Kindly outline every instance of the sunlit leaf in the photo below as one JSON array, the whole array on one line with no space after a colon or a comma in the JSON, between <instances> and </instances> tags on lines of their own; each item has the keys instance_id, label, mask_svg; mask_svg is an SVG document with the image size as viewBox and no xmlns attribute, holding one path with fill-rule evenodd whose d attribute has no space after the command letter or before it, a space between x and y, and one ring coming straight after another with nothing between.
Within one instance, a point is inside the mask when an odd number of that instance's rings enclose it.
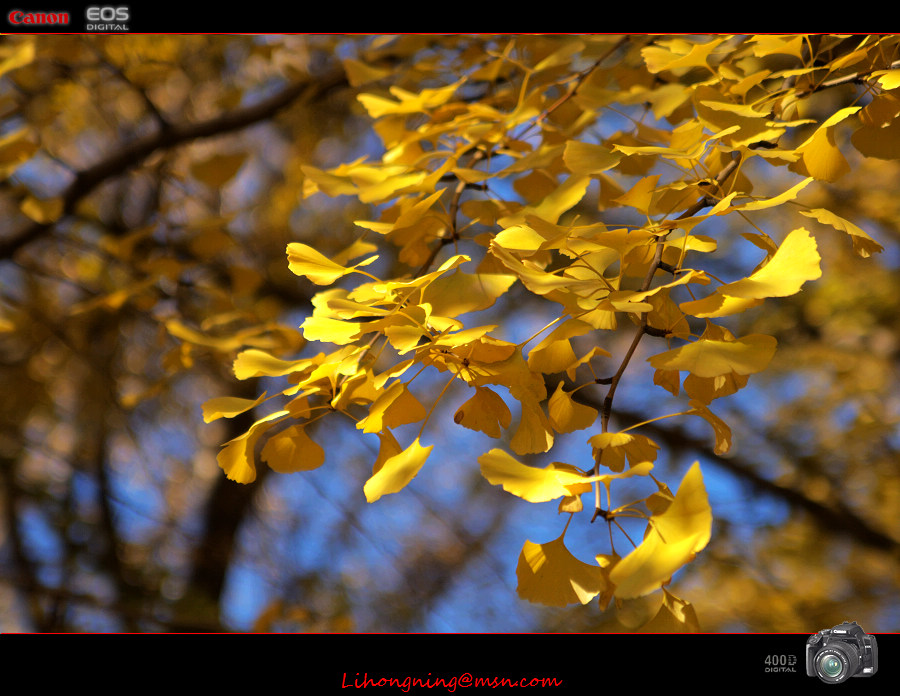
<instances>
[{"instance_id":1,"label":"sunlit leaf","mask_svg":"<svg viewBox=\"0 0 900 696\"><path fill-rule=\"evenodd\" d=\"M860 256L866 258L872 254L881 252L885 249L862 229L853 223L825 209L817 208L806 211L800 211L800 213L814 219L823 224L829 225L838 230L845 232L851 236L854 251Z\"/></svg>"},{"instance_id":2,"label":"sunlit leaf","mask_svg":"<svg viewBox=\"0 0 900 696\"><path fill-rule=\"evenodd\" d=\"M228 418L234 417L255 407L264 401L266 397L265 392L256 399L249 399L227 396L213 398L205 402L202 407L204 421L208 423L223 417Z\"/></svg>"},{"instance_id":3,"label":"sunlit leaf","mask_svg":"<svg viewBox=\"0 0 900 696\"><path fill-rule=\"evenodd\" d=\"M400 381L396 381L387 390L382 393L370 407L368 415L357 423L357 428L366 433L381 432L385 427L393 429L402 425L422 420L427 412L421 403L409 390L406 384Z\"/></svg>"},{"instance_id":4,"label":"sunlit leaf","mask_svg":"<svg viewBox=\"0 0 900 696\"><path fill-rule=\"evenodd\" d=\"M811 176L819 180L833 182L851 170L850 166L836 144L834 133L834 127L837 123L858 111L861 107L848 107L837 112L827 119L808 140L798 147L795 151L801 154L801 159L789 165L790 169L804 175Z\"/></svg>"},{"instance_id":5,"label":"sunlit leaf","mask_svg":"<svg viewBox=\"0 0 900 696\"><path fill-rule=\"evenodd\" d=\"M434 280L423 292L423 302L430 304L434 315L445 317L457 317L462 314L483 310L491 307L498 298L505 293L515 281L515 275L465 273L458 269L454 272L446 274Z\"/></svg>"},{"instance_id":6,"label":"sunlit leaf","mask_svg":"<svg viewBox=\"0 0 900 696\"><path fill-rule=\"evenodd\" d=\"M649 530L641 544L617 564L610 573L610 579L616 586L616 596L622 599L636 598L650 593L669 582L675 572L693 559L696 554L705 547L709 540L711 532L712 516L699 465L695 463L686 474L673 501L663 513L653 516Z\"/></svg>"},{"instance_id":7,"label":"sunlit leaf","mask_svg":"<svg viewBox=\"0 0 900 696\"><path fill-rule=\"evenodd\" d=\"M649 215L656 191L656 187L660 177L659 175L652 175L641 179L626 193L614 200L619 204L634 208L639 212L645 215Z\"/></svg>"},{"instance_id":8,"label":"sunlit leaf","mask_svg":"<svg viewBox=\"0 0 900 696\"><path fill-rule=\"evenodd\" d=\"M694 552L698 552L708 543L711 534L712 514L699 463L695 462L686 472L676 493L674 500L665 512L653 518L652 526L667 544L687 538L695 539Z\"/></svg>"},{"instance_id":9,"label":"sunlit leaf","mask_svg":"<svg viewBox=\"0 0 900 696\"><path fill-rule=\"evenodd\" d=\"M775 353L776 341L772 336L753 334L733 341L702 339L651 357L647 360L655 369L687 371L701 377L715 377L733 372L742 375L757 373L766 368Z\"/></svg>"},{"instance_id":10,"label":"sunlit leaf","mask_svg":"<svg viewBox=\"0 0 900 696\"><path fill-rule=\"evenodd\" d=\"M461 81L439 88L427 88L418 93L414 93L395 86L391 87L390 91L396 100L372 94L361 94L357 97L372 118L379 118L388 114L409 114L426 111L441 106L451 99L461 83Z\"/></svg>"},{"instance_id":11,"label":"sunlit leaf","mask_svg":"<svg viewBox=\"0 0 900 696\"><path fill-rule=\"evenodd\" d=\"M789 201L794 200L801 191L814 181L813 177L809 176L781 194L767 199L762 199L749 202L734 206L734 210L741 210L746 212L766 209L779 206Z\"/></svg>"},{"instance_id":12,"label":"sunlit leaf","mask_svg":"<svg viewBox=\"0 0 900 696\"><path fill-rule=\"evenodd\" d=\"M402 451L387 458L366 482L364 486L364 491L367 501L371 503L386 495L400 491L416 476L433 449L433 444L423 448L418 437L414 442Z\"/></svg>"},{"instance_id":13,"label":"sunlit leaf","mask_svg":"<svg viewBox=\"0 0 900 696\"><path fill-rule=\"evenodd\" d=\"M241 380L262 376L282 376L306 367L310 365L310 361L306 359L294 360L281 360L263 351L255 349L248 349L238 354L234 361L233 368L235 376Z\"/></svg>"},{"instance_id":14,"label":"sunlit leaf","mask_svg":"<svg viewBox=\"0 0 900 696\"><path fill-rule=\"evenodd\" d=\"M378 258L377 256L370 257L352 267L346 267L332 261L310 246L298 242L294 242L287 245L287 252L289 269L297 275L306 277L314 283L321 285L328 285L334 282L339 278L352 272L356 268L370 264Z\"/></svg>"},{"instance_id":15,"label":"sunlit leaf","mask_svg":"<svg viewBox=\"0 0 900 696\"><path fill-rule=\"evenodd\" d=\"M511 216L501 218L498 223L503 227L509 227L525 222L528 216L532 215L548 222L556 223L562 214L569 210L583 198L591 181L589 177L581 175L573 175L564 179L562 183L536 205L526 207Z\"/></svg>"},{"instance_id":16,"label":"sunlit leaf","mask_svg":"<svg viewBox=\"0 0 900 696\"><path fill-rule=\"evenodd\" d=\"M713 294L700 300L682 303L680 309L690 315L701 317L716 317L743 311L758 305L760 300L772 297L782 297L796 294L807 281L821 277L820 258L815 240L809 232L802 227L791 231L769 260L759 269L746 278L720 286Z\"/></svg>"},{"instance_id":17,"label":"sunlit leaf","mask_svg":"<svg viewBox=\"0 0 900 696\"><path fill-rule=\"evenodd\" d=\"M482 475L493 485L500 485L508 492L530 502L539 503L574 494L572 487L585 485L585 475L553 463L543 468L529 466L521 463L503 450L495 448L479 457Z\"/></svg>"}]
</instances>

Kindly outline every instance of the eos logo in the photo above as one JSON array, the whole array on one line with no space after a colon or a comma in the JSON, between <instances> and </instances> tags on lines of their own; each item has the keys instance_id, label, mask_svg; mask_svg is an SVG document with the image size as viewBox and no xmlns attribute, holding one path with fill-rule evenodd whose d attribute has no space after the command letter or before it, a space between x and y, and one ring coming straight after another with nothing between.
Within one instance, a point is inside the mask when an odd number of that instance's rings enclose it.
<instances>
[{"instance_id":1,"label":"eos logo","mask_svg":"<svg viewBox=\"0 0 900 696\"><path fill-rule=\"evenodd\" d=\"M126 6L91 6L86 9L86 30L91 31L128 31L129 29L126 23L130 20L130 9Z\"/></svg>"}]
</instances>

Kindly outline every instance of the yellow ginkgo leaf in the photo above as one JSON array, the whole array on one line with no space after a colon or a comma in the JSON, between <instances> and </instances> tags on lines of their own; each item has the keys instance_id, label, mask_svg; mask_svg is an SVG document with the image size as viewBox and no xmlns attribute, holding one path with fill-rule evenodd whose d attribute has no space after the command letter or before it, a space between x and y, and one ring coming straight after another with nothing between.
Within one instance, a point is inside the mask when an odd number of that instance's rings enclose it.
<instances>
[{"instance_id":1,"label":"yellow ginkgo leaf","mask_svg":"<svg viewBox=\"0 0 900 696\"><path fill-rule=\"evenodd\" d=\"M799 228L790 232L768 262L761 268L742 280L727 284L718 289L720 293L727 296L749 299L790 296L798 292L806 281L818 279L821 275L820 258L814 237L804 228Z\"/></svg>"},{"instance_id":2,"label":"yellow ginkgo leaf","mask_svg":"<svg viewBox=\"0 0 900 696\"><path fill-rule=\"evenodd\" d=\"M367 501L371 503L376 501L384 495L395 493L403 489L417 474L424 464L433 448L433 444L423 448L418 437L414 442L402 451L386 459L378 469L366 482L364 486L364 491Z\"/></svg>"},{"instance_id":3,"label":"yellow ginkgo leaf","mask_svg":"<svg viewBox=\"0 0 900 696\"><path fill-rule=\"evenodd\" d=\"M681 303L678 308L687 315L701 318L715 318L740 313L762 304L764 300L760 299L729 297L717 291L708 296L698 300Z\"/></svg>"},{"instance_id":4,"label":"yellow ginkgo leaf","mask_svg":"<svg viewBox=\"0 0 900 696\"><path fill-rule=\"evenodd\" d=\"M720 375L712 378L700 377L690 373L684 380L684 391L691 399L703 404L709 404L715 399L732 395L746 386L750 376L731 373L726 375Z\"/></svg>"},{"instance_id":5,"label":"yellow ginkgo leaf","mask_svg":"<svg viewBox=\"0 0 900 696\"><path fill-rule=\"evenodd\" d=\"M598 411L592 407L576 402L569 393L564 391L562 382L560 382L556 390L549 400L548 407L549 419L556 432L567 433L588 428L594 424L598 415Z\"/></svg>"},{"instance_id":6,"label":"yellow ginkgo leaf","mask_svg":"<svg viewBox=\"0 0 900 696\"><path fill-rule=\"evenodd\" d=\"M583 474L563 465L553 464L543 468L534 467L523 464L501 449L495 448L479 457L481 472L485 479L494 485L501 485L505 491L531 502L536 503L545 502L584 491L586 478ZM576 492L572 487L578 487Z\"/></svg>"},{"instance_id":7,"label":"yellow ginkgo leaf","mask_svg":"<svg viewBox=\"0 0 900 696\"><path fill-rule=\"evenodd\" d=\"M495 235L493 242L503 248L515 251L535 251L541 248L548 240L536 230L526 224L518 224L508 227Z\"/></svg>"},{"instance_id":8,"label":"yellow ginkgo leaf","mask_svg":"<svg viewBox=\"0 0 900 696\"><path fill-rule=\"evenodd\" d=\"M406 384L400 381L396 381L376 399L370 408L367 416L356 423L356 427L366 433L374 433L382 431L385 427L392 428L424 419L427 413L423 405L409 390Z\"/></svg>"},{"instance_id":9,"label":"yellow ginkgo leaf","mask_svg":"<svg viewBox=\"0 0 900 696\"><path fill-rule=\"evenodd\" d=\"M674 500L663 513L651 518L651 526L642 543L612 569L610 579L616 586L616 596L621 599L631 599L649 594L668 582L676 571L692 560L697 553L705 547L710 538L712 517L699 465L695 463L685 476Z\"/></svg>"},{"instance_id":10,"label":"yellow ginkgo leaf","mask_svg":"<svg viewBox=\"0 0 900 696\"><path fill-rule=\"evenodd\" d=\"M339 278L352 272L357 268L374 262L378 257L372 256L351 267L346 267L336 263L308 245L296 241L287 245L287 254L290 270L296 275L305 277L314 283L320 285L329 285Z\"/></svg>"},{"instance_id":11,"label":"yellow ginkgo leaf","mask_svg":"<svg viewBox=\"0 0 900 696\"><path fill-rule=\"evenodd\" d=\"M262 376L281 376L298 371L312 364L310 360L304 359L289 361L279 359L263 351L256 349L249 349L238 354L234 361L233 368L236 377L241 380Z\"/></svg>"},{"instance_id":12,"label":"yellow ginkgo leaf","mask_svg":"<svg viewBox=\"0 0 900 696\"><path fill-rule=\"evenodd\" d=\"M861 107L855 106L842 109L831 116L801 145L795 150L801 154L801 159L789 165L789 169L798 173L814 177L815 179L832 182L850 170L850 166L837 146L834 137L834 126L841 121L857 112Z\"/></svg>"},{"instance_id":13,"label":"yellow ginkgo leaf","mask_svg":"<svg viewBox=\"0 0 900 696\"><path fill-rule=\"evenodd\" d=\"M623 472L626 458L630 467L634 467L644 462L652 462L656 459L659 446L645 435L626 432L607 432L598 434L589 438L588 442L592 447L595 460L599 459L600 464L607 467L615 472Z\"/></svg>"},{"instance_id":14,"label":"yellow ginkgo leaf","mask_svg":"<svg viewBox=\"0 0 900 696\"><path fill-rule=\"evenodd\" d=\"M541 453L550 450L553 445L554 439L552 427L539 402L532 398L525 398L521 403L520 421L516 431L510 441L510 445L515 452L520 455Z\"/></svg>"},{"instance_id":15,"label":"yellow ginkgo leaf","mask_svg":"<svg viewBox=\"0 0 900 696\"><path fill-rule=\"evenodd\" d=\"M512 215L501 218L499 222L500 226L506 228L525 222L527 217L532 215L551 223L556 223L563 214L580 202L584 196L591 181L590 177L583 175L573 175L566 178L536 205L532 206L526 206Z\"/></svg>"},{"instance_id":16,"label":"yellow ginkgo leaf","mask_svg":"<svg viewBox=\"0 0 900 696\"><path fill-rule=\"evenodd\" d=\"M762 199L753 201L733 207L732 210L753 211L765 209L778 206L796 198L800 191L815 180L810 175L783 193L768 199Z\"/></svg>"},{"instance_id":17,"label":"yellow ginkgo leaf","mask_svg":"<svg viewBox=\"0 0 900 696\"><path fill-rule=\"evenodd\" d=\"M518 278L529 291L541 295L546 295L554 291L573 291L581 289L589 289L598 285L598 281L588 280L579 280L569 277L546 272L531 264L527 264L517 258L509 251L492 241L490 247L491 253Z\"/></svg>"},{"instance_id":18,"label":"yellow ginkgo leaf","mask_svg":"<svg viewBox=\"0 0 900 696\"><path fill-rule=\"evenodd\" d=\"M805 228L799 228L790 232L764 265L746 278L720 286L713 294L699 300L682 303L679 308L689 315L705 318L713 318L741 312L758 305L765 298L789 296L798 293L805 282L821 277L820 258L815 240Z\"/></svg>"},{"instance_id":19,"label":"yellow ginkgo leaf","mask_svg":"<svg viewBox=\"0 0 900 696\"><path fill-rule=\"evenodd\" d=\"M618 480L628 478L635 476L647 476L654 467L653 463L649 461L643 461L635 464L628 469L622 471L617 473L592 475L585 478L585 481L590 483L595 482L600 482L605 485L614 480Z\"/></svg>"},{"instance_id":20,"label":"yellow ginkgo leaf","mask_svg":"<svg viewBox=\"0 0 900 696\"><path fill-rule=\"evenodd\" d=\"M699 463L695 462L685 474L677 491L673 502L663 513L650 519L653 528L667 544L690 538L696 541L692 551L696 553L703 549L711 538L712 514Z\"/></svg>"},{"instance_id":21,"label":"yellow ginkgo leaf","mask_svg":"<svg viewBox=\"0 0 900 696\"><path fill-rule=\"evenodd\" d=\"M308 436L303 425L294 425L272 436L267 442L263 448L260 455L270 468L279 473L293 473L301 471L309 471L320 467L324 462L325 454L324 449Z\"/></svg>"},{"instance_id":22,"label":"yellow ginkgo leaf","mask_svg":"<svg viewBox=\"0 0 900 696\"><path fill-rule=\"evenodd\" d=\"M308 341L318 341L342 345L346 345L359 338L370 330L369 322L358 322L348 321L322 316L310 316L305 319L301 326L304 339Z\"/></svg>"},{"instance_id":23,"label":"yellow ginkgo leaf","mask_svg":"<svg viewBox=\"0 0 900 696\"><path fill-rule=\"evenodd\" d=\"M715 446L714 450L716 454L721 455L726 453L730 450L732 441L732 435L731 430L727 423L716 415L702 402L695 400L691 400L692 412L706 420L713 428L715 435Z\"/></svg>"},{"instance_id":24,"label":"yellow ginkgo leaf","mask_svg":"<svg viewBox=\"0 0 900 696\"><path fill-rule=\"evenodd\" d=\"M708 68L708 58L720 44L726 40L722 38L716 38L704 43L694 43L681 38L675 39L657 41L641 50L641 54L644 59L648 69L652 73L658 73L665 70L678 72L697 67Z\"/></svg>"},{"instance_id":25,"label":"yellow ginkgo leaf","mask_svg":"<svg viewBox=\"0 0 900 696\"><path fill-rule=\"evenodd\" d=\"M376 119L389 114L409 114L426 111L441 106L452 98L462 81L459 81L440 88L427 88L418 93L414 93L396 86L390 87L390 92L398 100L394 100L374 94L360 94L357 98L363 105L371 117Z\"/></svg>"},{"instance_id":26,"label":"yellow ginkgo leaf","mask_svg":"<svg viewBox=\"0 0 900 696\"><path fill-rule=\"evenodd\" d=\"M281 410L268 415L255 422L246 432L226 443L217 456L218 463L228 478L239 483L250 483L255 480L256 476L255 456L254 452L256 444L261 436L277 422L290 414L288 410Z\"/></svg>"},{"instance_id":27,"label":"yellow ginkgo leaf","mask_svg":"<svg viewBox=\"0 0 900 696\"><path fill-rule=\"evenodd\" d=\"M845 232L851 236L854 251L860 256L865 258L874 253L879 253L883 251L883 247L858 226L826 209L819 208L806 211L799 211L804 215L812 218L823 224L829 225L838 230Z\"/></svg>"},{"instance_id":28,"label":"yellow ginkgo leaf","mask_svg":"<svg viewBox=\"0 0 900 696\"><path fill-rule=\"evenodd\" d=\"M609 587L608 571L598 565L587 564L574 557L564 545L563 535L556 540L542 544L536 544L527 539L519 556L516 572L518 581L517 592L519 596L531 602L551 606L564 606L575 603L586 604Z\"/></svg>"},{"instance_id":29,"label":"yellow ginkgo leaf","mask_svg":"<svg viewBox=\"0 0 900 696\"><path fill-rule=\"evenodd\" d=\"M565 369L566 373L570 380L574 381L577 368L582 365L590 362L595 357L599 355L600 356L610 357L610 353L604 349L598 346L594 346L583 356L566 366Z\"/></svg>"},{"instance_id":30,"label":"yellow ginkgo leaf","mask_svg":"<svg viewBox=\"0 0 900 696\"><path fill-rule=\"evenodd\" d=\"M377 434L380 442L379 447L379 452L373 467L373 474L377 473L383 467L384 463L396 455L402 453L403 449L390 430L385 429Z\"/></svg>"},{"instance_id":31,"label":"yellow ginkgo leaf","mask_svg":"<svg viewBox=\"0 0 900 696\"><path fill-rule=\"evenodd\" d=\"M485 274L465 273L458 269L454 272L444 275L434 280L423 292L423 302L430 304L434 315L455 318L464 313L484 310L492 306L498 297L505 293L515 281L515 276L511 274Z\"/></svg>"},{"instance_id":32,"label":"yellow ginkgo leaf","mask_svg":"<svg viewBox=\"0 0 900 696\"><path fill-rule=\"evenodd\" d=\"M687 371L700 377L715 377L733 372L742 375L757 373L766 368L774 355L777 341L774 337L758 334L752 334L733 341L702 339L651 357L647 360L655 369Z\"/></svg>"},{"instance_id":33,"label":"yellow ginkgo leaf","mask_svg":"<svg viewBox=\"0 0 900 696\"><path fill-rule=\"evenodd\" d=\"M203 404L202 409L204 422L209 423L223 417L228 418L232 418L253 408L261 403L267 397L265 392L256 399L249 399L237 397L226 396L210 399Z\"/></svg>"},{"instance_id":34,"label":"yellow ginkgo leaf","mask_svg":"<svg viewBox=\"0 0 900 696\"><path fill-rule=\"evenodd\" d=\"M585 335L594 329L591 325L576 319L569 319L555 329L536 345L529 353L527 364L533 371L548 374L555 374L569 368L577 359L571 345L570 339L577 336Z\"/></svg>"},{"instance_id":35,"label":"yellow ginkgo leaf","mask_svg":"<svg viewBox=\"0 0 900 696\"><path fill-rule=\"evenodd\" d=\"M641 626L636 632L641 633L656 633L661 634L694 633L700 632L700 625L695 611L691 603L679 598L662 588L663 601L656 615L647 623Z\"/></svg>"},{"instance_id":36,"label":"yellow ginkgo leaf","mask_svg":"<svg viewBox=\"0 0 900 696\"><path fill-rule=\"evenodd\" d=\"M492 437L497 438L501 437L502 431L511 425L511 412L502 398L489 388L476 386L474 395L461 406L454 415L455 422L469 429L483 432Z\"/></svg>"},{"instance_id":37,"label":"yellow ginkgo leaf","mask_svg":"<svg viewBox=\"0 0 900 696\"><path fill-rule=\"evenodd\" d=\"M661 175L653 175L645 177L640 180L626 193L614 200L618 204L634 208L639 212L645 214L649 214L656 191L656 187Z\"/></svg>"},{"instance_id":38,"label":"yellow ginkgo leaf","mask_svg":"<svg viewBox=\"0 0 900 696\"><path fill-rule=\"evenodd\" d=\"M563 160L570 171L576 174L588 175L598 173L615 167L622 158L622 154L611 150L601 145L577 141L567 141L563 155Z\"/></svg>"}]
</instances>

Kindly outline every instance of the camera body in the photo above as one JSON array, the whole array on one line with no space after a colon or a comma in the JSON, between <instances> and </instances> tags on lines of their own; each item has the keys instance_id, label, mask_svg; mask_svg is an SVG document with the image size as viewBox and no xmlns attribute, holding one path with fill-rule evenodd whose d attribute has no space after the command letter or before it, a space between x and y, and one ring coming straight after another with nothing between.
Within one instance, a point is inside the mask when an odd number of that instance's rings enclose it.
<instances>
[{"instance_id":1,"label":"camera body","mask_svg":"<svg viewBox=\"0 0 900 696\"><path fill-rule=\"evenodd\" d=\"M820 631L808 638L806 648L806 670L808 676L816 676L825 683L840 683L851 677L872 676L878 669L877 642L874 636L866 634L856 622L845 622L833 628Z\"/></svg>"}]
</instances>

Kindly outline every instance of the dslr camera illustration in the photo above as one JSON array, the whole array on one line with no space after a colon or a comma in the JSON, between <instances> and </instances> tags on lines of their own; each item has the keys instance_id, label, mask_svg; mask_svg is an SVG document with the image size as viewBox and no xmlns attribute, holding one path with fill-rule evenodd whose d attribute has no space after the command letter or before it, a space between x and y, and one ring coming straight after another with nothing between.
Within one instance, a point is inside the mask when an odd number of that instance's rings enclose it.
<instances>
[{"instance_id":1,"label":"dslr camera illustration","mask_svg":"<svg viewBox=\"0 0 900 696\"><path fill-rule=\"evenodd\" d=\"M865 677L874 675L878 668L877 642L874 636L867 635L856 622L845 622L833 628L820 631L809 638L806 645L806 669L808 677L817 676L821 681L831 684L841 683L852 677Z\"/></svg>"}]
</instances>

